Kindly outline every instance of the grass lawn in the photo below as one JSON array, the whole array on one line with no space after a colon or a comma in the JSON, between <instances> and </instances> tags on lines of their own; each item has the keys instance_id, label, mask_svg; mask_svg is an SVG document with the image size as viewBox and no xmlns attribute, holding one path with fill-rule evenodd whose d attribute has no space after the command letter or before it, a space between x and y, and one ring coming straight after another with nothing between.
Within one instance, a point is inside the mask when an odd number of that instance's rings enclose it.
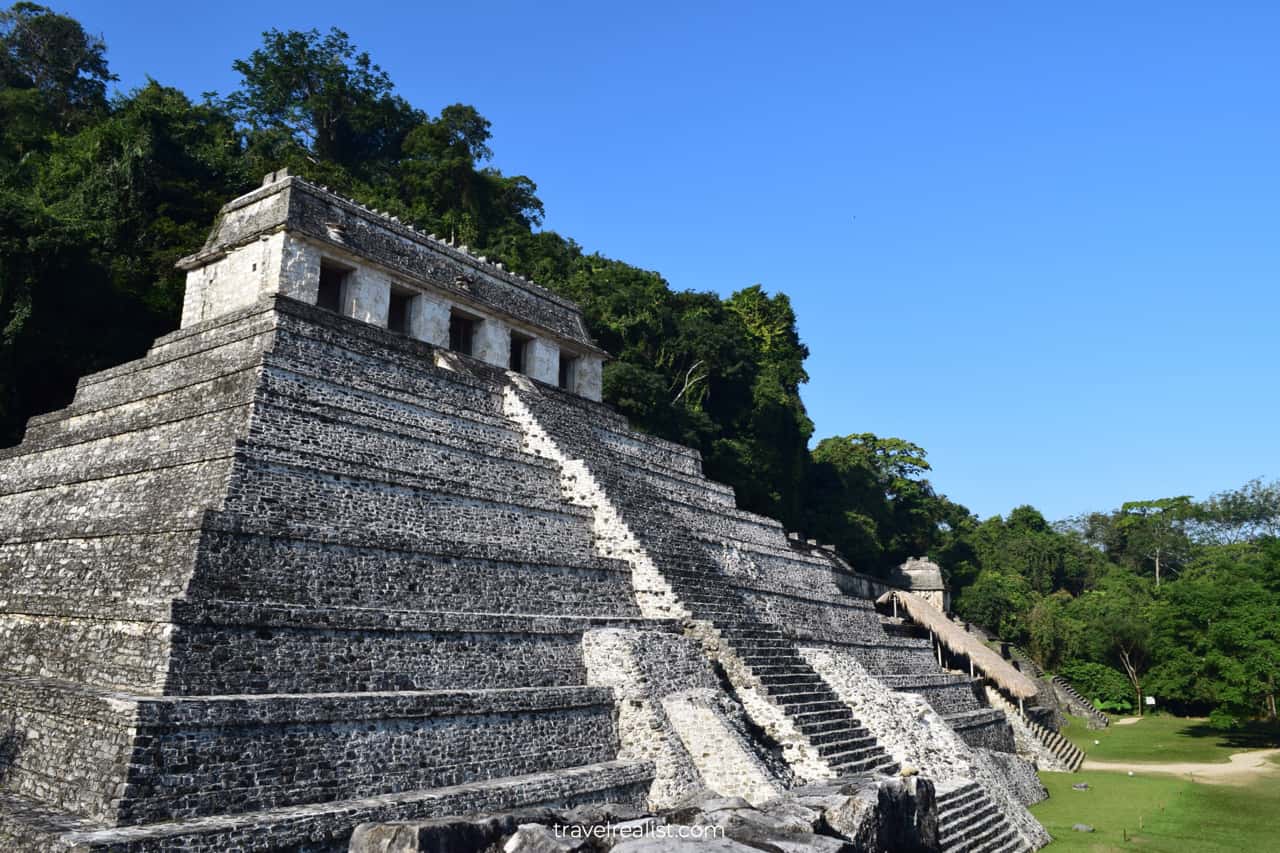
<instances>
[{"instance_id":1,"label":"grass lawn","mask_svg":"<svg viewBox=\"0 0 1280 853\"><path fill-rule=\"evenodd\" d=\"M1205 785L1167 776L1086 771L1074 774L1048 773L1040 775L1051 797L1030 809L1056 840L1045 849L1051 853L1106 853L1110 851L1153 851L1157 853L1237 853L1241 851L1274 851L1280 849L1277 821L1280 810L1280 784L1270 780L1249 786ZM1092 834L1072 831L1073 823L1088 823L1096 829ZM1091 787L1088 791L1074 791L1071 785L1087 781Z\"/></svg>"},{"instance_id":2,"label":"grass lawn","mask_svg":"<svg viewBox=\"0 0 1280 853\"><path fill-rule=\"evenodd\" d=\"M1153 762L1226 762L1232 753L1254 749L1280 747L1280 726L1255 723L1237 731L1225 732L1213 729L1202 719L1173 717L1168 715L1149 715L1128 726L1114 723L1102 731L1089 731L1081 719L1072 717L1062 733L1084 751L1089 759L1101 761ZM1280 850L1280 836L1273 849Z\"/></svg>"}]
</instances>

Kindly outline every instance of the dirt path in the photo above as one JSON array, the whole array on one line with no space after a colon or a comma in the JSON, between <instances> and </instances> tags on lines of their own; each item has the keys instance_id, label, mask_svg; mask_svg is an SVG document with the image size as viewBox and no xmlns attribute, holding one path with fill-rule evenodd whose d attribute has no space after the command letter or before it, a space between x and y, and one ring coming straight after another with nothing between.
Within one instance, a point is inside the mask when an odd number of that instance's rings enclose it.
<instances>
[{"instance_id":1,"label":"dirt path","mask_svg":"<svg viewBox=\"0 0 1280 853\"><path fill-rule=\"evenodd\" d=\"M1141 721L1142 717L1124 717L1114 721L1114 725L1129 725L1137 723Z\"/></svg>"},{"instance_id":2,"label":"dirt path","mask_svg":"<svg viewBox=\"0 0 1280 853\"><path fill-rule=\"evenodd\" d=\"M1280 754L1280 749L1264 749L1236 753L1230 756L1229 761L1217 763L1165 763L1085 761L1081 768L1085 770L1154 773L1178 775L1191 775L1197 781L1213 783L1242 784L1250 782L1259 777L1280 775L1280 767L1266 760L1271 756Z\"/></svg>"}]
</instances>

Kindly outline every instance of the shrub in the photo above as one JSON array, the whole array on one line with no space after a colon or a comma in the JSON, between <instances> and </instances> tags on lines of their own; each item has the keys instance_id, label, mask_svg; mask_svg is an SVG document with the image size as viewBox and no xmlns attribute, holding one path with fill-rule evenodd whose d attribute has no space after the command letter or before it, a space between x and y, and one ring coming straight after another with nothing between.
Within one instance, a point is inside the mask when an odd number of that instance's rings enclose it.
<instances>
[{"instance_id":1,"label":"shrub","mask_svg":"<svg viewBox=\"0 0 1280 853\"><path fill-rule=\"evenodd\" d=\"M1082 695L1098 704L1103 703L1116 705L1123 704L1127 710L1132 708L1133 694L1132 688L1126 676L1114 668L1101 664L1090 662L1077 661L1063 665L1058 673L1073 685Z\"/></svg>"}]
</instances>

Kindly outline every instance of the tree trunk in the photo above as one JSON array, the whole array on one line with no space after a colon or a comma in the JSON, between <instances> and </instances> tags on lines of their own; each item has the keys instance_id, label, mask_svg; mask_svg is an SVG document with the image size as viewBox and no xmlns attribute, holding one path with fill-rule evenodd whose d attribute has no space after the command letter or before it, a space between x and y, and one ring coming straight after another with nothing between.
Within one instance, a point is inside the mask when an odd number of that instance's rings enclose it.
<instances>
[{"instance_id":1,"label":"tree trunk","mask_svg":"<svg viewBox=\"0 0 1280 853\"><path fill-rule=\"evenodd\" d=\"M1160 571L1161 567L1160 560L1160 549L1156 549L1155 554L1155 586L1158 590L1160 583Z\"/></svg>"},{"instance_id":2,"label":"tree trunk","mask_svg":"<svg viewBox=\"0 0 1280 853\"><path fill-rule=\"evenodd\" d=\"M1268 675L1268 691L1266 695L1267 703L1267 707L1268 721L1273 722L1277 721L1277 706L1275 692L1275 680L1274 675Z\"/></svg>"},{"instance_id":3,"label":"tree trunk","mask_svg":"<svg viewBox=\"0 0 1280 853\"><path fill-rule=\"evenodd\" d=\"M1138 715L1142 716L1144 712L1143 697L1140 680L1133 664L1128 650L1120 649L1120 657L1123 666L1134 690L1136 698Z\"/></svg>"}]
</instances>

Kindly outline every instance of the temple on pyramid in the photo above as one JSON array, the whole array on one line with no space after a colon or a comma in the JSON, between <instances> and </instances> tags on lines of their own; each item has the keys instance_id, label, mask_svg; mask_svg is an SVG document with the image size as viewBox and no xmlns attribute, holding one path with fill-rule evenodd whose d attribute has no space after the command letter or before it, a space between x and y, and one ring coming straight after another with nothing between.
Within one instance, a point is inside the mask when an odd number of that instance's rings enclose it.
<instances>
[{"instance_id":1,"label":"temple on pyramid","mask_svg":"<svg viewBox=\"0 0 1280 853\"><path fill-rule=\"evenodd\" d=\"M1042 682L970 647L947 615L940 574L916 564L886 582L858 574L830 549L788 534L778 522L738 509L732 489L704 478L698 452L636 431L600 400L604 360L575 304L475 254L283 171L223 208L204 247L179 263L188 274L181 328L157 340L144 358L83 378L67 408L31 419L21 445L0 451L0 848L18 851L345 851L356 824L601 802L661 810L702 788L761 804L804 785L851 778L916 777L932 781L939 850L1032 851L1050 840L1025 807L1044 796L1033 769L1072 769L1048 744L1054 717Z\"/></svg>"}]
</instances>

